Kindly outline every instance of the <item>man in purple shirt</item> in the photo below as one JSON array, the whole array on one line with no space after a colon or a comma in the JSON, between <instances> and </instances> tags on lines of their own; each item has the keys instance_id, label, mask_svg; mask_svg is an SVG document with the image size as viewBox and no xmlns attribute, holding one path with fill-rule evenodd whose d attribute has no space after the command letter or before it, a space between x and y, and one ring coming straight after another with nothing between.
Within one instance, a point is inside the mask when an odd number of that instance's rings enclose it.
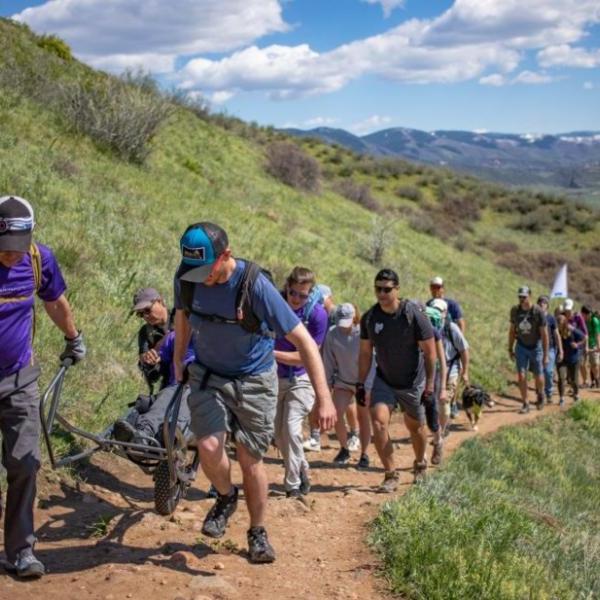
<instances>
[{"instance_id":1,"label":"man in purple shirt","mask_svg":"<svg viewBox=\"0 0 600 600\"><path fill-rule=\"evenodd\" d=\"M35 215L29 202L16 196L2 196L0 200L0 429L3 439L3 464L7 472L8 484L4 530L5 568L22 578L36 578L44 575L44 566L33 554L35 539L34 532L33 507L36 491L36 476L40 465L39 436L40 432L38 378L41 370L34 360L32 345L35 327L34 312L34 298L36 294L43 302L45 310L58 328L63 332L66 346L59 359L77 362L85 356L85 348L81 332L76 329L70 306L64 294L66 286L55 257L49 248L31 241Z\"/></svg>"},{"instance_id":2,"label":"man in purple shirt","mask_svg":"<svg viewBox=\"0 0 600 600\"><path fill-rule=\"evenodd\" d=\"M277 407L275 419L275 440L284 460L285 471L284 484L287 496L297 498L308 493L310 488L309 467L304 454L302 431L302 423L313 407L315 400L315 394L301 357L295 345L284 337L278 337L275 342L274 354L277 364L279 386ZM328 315L322 304L316 303L308 315L306 309L311 291L315 285L315 275L310 269L296 266L286 280L284 295L289 305L298 318L303 322L314 341L320 347L324 341L328 326Z\"/></svg>"}]
</instances>

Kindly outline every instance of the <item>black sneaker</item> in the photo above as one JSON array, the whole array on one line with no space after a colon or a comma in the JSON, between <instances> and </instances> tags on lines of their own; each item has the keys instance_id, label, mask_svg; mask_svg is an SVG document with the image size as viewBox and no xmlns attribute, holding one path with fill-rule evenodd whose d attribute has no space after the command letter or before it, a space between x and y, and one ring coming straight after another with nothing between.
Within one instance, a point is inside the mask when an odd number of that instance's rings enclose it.
<instances>
[{"instance_id":1,"label":"black sneaker","mask_svg":"<svg viewBox=\"0 0 600 600\"><path fill-rule=\"evenodd\" d=\"M310 492L311 486L310 480L306 472L302 471L300 473L300 485L299 490L302 495L306 495Z\"/></svg>"},{"instance_id":2,"label":"black sneaker","mask_svg":"<svg viewBox=\"0 0 600 600\"><path fill-rule=\"evenodd\" d=\"M115 440L123 442L132 442L134 438L138 432L132 424L127 421L123 419L119 419L114 423L112 435Z\"/></svg>"},{"instance_id":3,"label":"black sneaker","mask_svg":"<svg viewBox=\"0 0 600 600\"><path fill-rule=\"evenodd\" d=\"M341 448L336 456L333 460L334 464L340 465L344 465L348 463L350 459L350 453L348 449L346 448Z\"/></svg>"},{"instance_id":4,"label":"black sneaker","mask_svg":"<svg viewBox=\"0 0 600 600\"><path fill-rule=\"evenodd\" d=\"M369 455L363 453L357 463L356 468L360 470L361 469L368 469L370 465Z\"/></svg>"},{"instance_id":5,"label":"black sneaker","mask_svg":"<svg viewBox=\"0 0 600 600\"><path fill-rule=\"evenodd\" d=\"M537 397L536 406L537 410L541 410L544 408L545 404L545 399L543 395L542 394L538 394Z\"/></svg>"},{"instance_id":6,"label":"black sneaker","mask_svg":"<svg viewBox=\"0 0 600 600\"><path fill-rule=\"evenodd\" d=\"M286 491L286 497L289 498L301 498L302 496L301 490L298 488L294 488Z\"/></svg>"},{"instance_id":7,"label":"black sneaker","mask_svg":"<svg viewBox=\"0 0 600 600\"><path fill-rule=\"evenodd\" d=\"M45 573L44 565L35 557L31 548L27 548L17 553L17 558L14 563L5 563L5 567L8 572L16 574L20 578L41 578Z\"/></svg>"},{"instance_id":8,"label":"black sneaker","mask_svg":"<svg viewBox=\"0 0 600 600\"><path fill-rule=\"evenodd\" d=\"M519 411L518 410L519 414L528 414L530 411L530 407L529 403L524 403Z\"/></svg>"},{"instance_id":9,"label":"black sneaker","mask_svg":"<svg viewBox=\"0 0 600 600\"><path fill-rule=\"evenodd\" d=\"M275 553L273 547L269 544L267 533L264 527L259 526L255 527L251 527L247 533L249 559L251 563L271 563L275 561Z\"/></svg>"},{"instance_id":10,"label":"black sneaker","mask_svg":"<svg viewBox=\"0 0 600 600\"><path fill-rule=\"evenodd\" d=\"M202 533L210 537L219 538L224 535L229 517L236 511L238 499L238 488L233 485L233 492L227 496L219 495L215 503L206 516L202 528Z\"/></svg>"}]
</instances>

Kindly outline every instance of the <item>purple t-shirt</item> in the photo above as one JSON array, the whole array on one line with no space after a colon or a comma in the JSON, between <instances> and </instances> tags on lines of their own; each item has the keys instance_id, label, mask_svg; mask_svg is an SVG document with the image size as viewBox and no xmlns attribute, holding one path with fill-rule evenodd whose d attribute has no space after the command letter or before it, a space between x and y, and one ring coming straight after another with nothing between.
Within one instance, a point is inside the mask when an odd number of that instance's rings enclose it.
<instances>
[{"instance_id":1,"label":"purple t-shirt","mask_svg":"<svg viewBox=\"0 0 600 600\"><path fill-rule=\"evenodd\" d=\"M323 344L328 328L328 315L322 304L316 304L313 309L309 317L308 323L305 323L308 331L318 346ZM304 366L291 366L278 363L278 377L285 378L302 375L306 373ZM278 337L275 341L275 350L287 352L292 352L297 350L295 346L284 337ZM303 321L304 306L293 312Z\"/></svg>"},{"instance_id":2,"label":"purple t-shirt","mask_svg":"<svg viewBox=\"0 0 600 600\"><path fill-rule=\"evenodd\" d=\"M170 331L166 336L159 349L159 355L162 363L168 366L169 378L167 385L169 386L177 383L175 375L174 364L173 360L175 343L175 331ZM192 337L190 341L183 360L185 366L195 361L195 356Z\"/></svg>"},{"instance_id":3,"label":"purple t-shirt","mask_svg":"<svg viewBox=\"0 0 600 600\"><path fill-rule=\"evenodd\" d=\"M32 362L32 333L35 284L31 257L28 252L18 264L9 269L0 263L0 379L16 372ZM43 301L52 302L58 299L66 290L66 285L52 251L44 245L37 244L40 252L42 265L41 282L38 295Z\"/></svg>"}]
</instances>

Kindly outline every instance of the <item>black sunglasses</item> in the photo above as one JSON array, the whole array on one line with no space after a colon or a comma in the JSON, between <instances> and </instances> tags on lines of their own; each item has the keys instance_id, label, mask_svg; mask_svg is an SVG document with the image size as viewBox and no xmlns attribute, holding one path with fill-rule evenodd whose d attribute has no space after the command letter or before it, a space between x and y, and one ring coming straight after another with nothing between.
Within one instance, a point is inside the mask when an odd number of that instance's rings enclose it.
<instances>
[{"instance_id":1,"label":"black sunglasses","mask_svg":"<svg viewBox=\"0 0 600 600\"><path fill-rule=\"evenodd\" d=\"M380 293L387 294L389 293L397 287L395 286L388 287L386 286L377 286L376 284L375 289L376 293Z\"/></svg>"}]
</instances>

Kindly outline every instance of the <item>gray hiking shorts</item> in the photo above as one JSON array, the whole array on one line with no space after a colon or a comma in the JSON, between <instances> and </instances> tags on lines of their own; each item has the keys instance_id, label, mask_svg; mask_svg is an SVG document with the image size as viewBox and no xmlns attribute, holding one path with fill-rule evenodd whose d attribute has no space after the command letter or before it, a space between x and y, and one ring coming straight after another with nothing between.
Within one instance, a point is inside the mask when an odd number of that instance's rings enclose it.
<instances>
[{"instance_id":1,"label":"gray hiking shorts","mask_svg":"<svg viewBox=\"0 0 600 600\"><path fill-rule=\"evenodd\" d=\"M376 375L374 381L371 402L371 408L378 403L385 403L392 410L399 405L402 411L421 423L425 423L425 408L421 401L425 382L420 386L414 388L402 389L393 388Z\"/></svg>"},{"instance_id":2,"label":"gray hiking shorts","mask_svg":"<svg viewBox=\"0 0 600 600\"><path fill-rule=\"evenodd\" d=\"M190 394L188 400L191 416L191 429L198 440L219 433L230 432L237 443L241 444L257 459L262 458L269 448L274 434L274 420L277 401L278 385L277 373L275 363L270 370L259 374L243 376L238 378L227 378L211 373L208 377L204 366L194 363L189 366Z\"/></svg>"}]
</instances>

